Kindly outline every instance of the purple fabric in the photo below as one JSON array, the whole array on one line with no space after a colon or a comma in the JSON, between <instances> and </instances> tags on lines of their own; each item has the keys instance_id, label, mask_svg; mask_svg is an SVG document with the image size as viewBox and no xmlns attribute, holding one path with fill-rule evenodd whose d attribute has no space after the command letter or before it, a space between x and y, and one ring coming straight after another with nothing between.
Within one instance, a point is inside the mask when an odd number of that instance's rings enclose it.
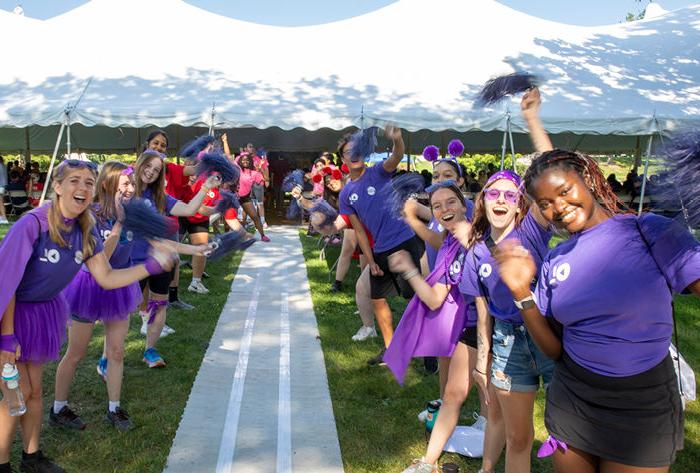
<instances>
[{"instance_id":1,"label":"purple fabric","mask_svg":"<svg viewBox=\"0 0 700 473\"><path fill-rule=\"evenodd\" d=\"M550 434L547 439L543 443L539 449L537 455L538 458L542 458L553 455L559 448L564 451L568 451L568 447L566 443L557 439Z\"/></svg>"},{"instance_id":2,"label":"purple fabric","mask_svg":"<svg viewBox=\"0 0 700 473\"><path fill-rule=\"evenodd\" d=\"M128 319L129 314L136 311L142 299L142 293L138 283L116 289L106 290L99 286L90 273L81 271L63 292L70 309L70 313L78 316L82 319L93 321L101 320L107 322Z\"/></svg>"},{"instance_id":3,"label":"purple fabric","mask_svg":"<svg viewBox=\"0 0 700 473\"><path fill-rule=\"evenodd\" d=\"M48 301L56 297L70 282L80 269L83 262L82 251L82 235L79 226L75 225L64 236L70 247L64 248L59 246L49 238L47 215L50 203L27 213L16 222L0 244L0 259L7 268L12 268L12 271L5 271L0 288L0 314L3 314L11 298L15 294L17 302ZM95 230L93 234L96 240L94 255L102 251L102 243Z\"/></svg>"},{"instance_id":4,"label":"purple fabric","mask_svg":"<svg viewBox=\"0 0 700 473\"><path fill-rule=\"evenodd\" d=\"M139 238L136 238L133 243L131 255L133 265L134 264L142 264L148 257L150 246L148 242ZM179 201L171 196L166 194L166 198L165 215L169 216L172 209ZM147 188L140 197L151 203L155 207L155 202L152 190Z\"/></svg>"},{"instance_id":5,"label":"purple fabric","mask_svg":"<svg viewBox=\"0 0 700 473\"><path fill-rule=\"evenodd\" d=\"M148 256L144 263L146 269L151 276L163 273L164 271L162 267L158 261L153 257Z\"/></svg>"},{"instance_id":6,"label":"purple fabric","mask_svg":"<svg viewBox=\"0 0 700 473\"><path fill-rule=\"evenodd\" d=\"M640 226L653 251L651 255L641 236L633 215L618 215L572 237L558 245L548 256L542 267L536 293L538 305L545 316L552 316L563 325L563 346L567 353L576 363L598 374L615 377L632 376L653 368L667 356L673 328L670 286L676 292L682 291L691 283L700 279L700 244L688 232L669 219L652 214L645 214L639 219Z\"/></svg>"},{"instance_id":7,"label":"purple fabric","mask_svg":"<svg viewBox=\"0 0 700 473\"><path fill-rule=\"evenodd\" d=\"M167 307L170 303L166 300L154 300L152 299L148 301L147 308L147 312L149 315L148 324L152 324L154 320L161 306L162 307Z\"/></svg>"},{"instance_id":8,"label":"purple fabric","mask_svg":"<svg viewBox=\"0 0 700 473\"><path fill-rule=\"evenodd\" d=\"M386 171L381 164L366 168L362 176L354 181L348 181L340 194L340 213L347 215L355 214L369 230L373 237L375 243L374 252L379 253L392 249L415 235L412 229L401 219L396 218L384 209L385 203L389 200L391 187L386 185L391 179L393 174Z\"/></svg>"},{"instance_id":9,"label":"purple fabric","mask_svg":"<svg viewBox=\"0 0 700 473\"><path fill-rule=\"evenodd\" d=\"M0 350L12 353L15 353L18 343L16 338L14 334L8 335L0 335Z\"/></svg>"},{"instance_id":10,"label":"purple fabric","mask_svg":"<svg viewBox=\"0 0 700 473\"><path fill-rule=\"evenodd\" d=\"M110 266L114 269L122 269L132 267L131 255L134 239L130 232L122 231L119 241L114 250L109 260ZM110 220L104 220L98 219L96 225L96 229L103 243L111 235L114 222ZM83 266L83 270L88 271L87 267Z\"/></svg>"},{"instance_id":11,"label":"purple fabric","mask_svg":"<svg viewBox=\"0 0 700 473\"><path fill-rule=\"evenodd\" d=\"M425 248L427 258L430 271L434 270L434 267L438 251L429 244L426 243ZM444 229L441 224L438 223L436 219L432 217L427 227L433 232L442 233ZM473 218L473 211L474 205L472 201L468 199L465 199L465 203L467 210L465 215L468 221L471 222Z\"/></svg>"},{"instance_id":12,"label":"purple fabric","mask_svg":"<svg viewBox=\"0 0 700 473\"><path fill-rule=\"evenodd\" d=\"M465 272L460 285L460 289L465 295L486 297L490 315L498 319L511 323L522 324L523 322L520 312L514 305L511 292L499 277L495 260L484 242L480 242L470 249L465 262ZM532 255L539 271L542 261L548 250L548 243L551 236L551 232L541 227L530 212L519 225L505 238L518 240Z\"/></svg>"},{"instance_id":13,"label":"purple fabric","mask_svg":"<svg viewBox=\"0 0 700 473\"><path fill-rule=\"evenodd\" d=\"M463 330L466 313L466 306L457 286L452 285L445 301L439 309L432 311L416 296L411 299L405 311L383 358L400 384L403 384L406 370L412 357L431 356L451 356ZM426 278L426 282L432 286L445 276L445 261L453 261L461 248L460 243L453 238L446 238L445 243L439 252L436 264L436 269Z\"/></svg>"},{"instance_id":14,"label":"purple fabric","mask_svg":"<svg viewBox=\"0 0 700 473\"><path fill-rule=\"evenodd\" d=\"M21 351L19 362L43 363L58 359L61 347L66 337L66 330L69 308L62 293L50 300L38 302L27 302L17 301L15 305L14 318L14 329Z\"/></svg>"},{"instance_id":15,"label":"purple fabric","mask_svg":"<svg viewBox=\"0 0 700 473\"><path fill-rule=\"evenodd\" d=\"M521 185L521 179L519 175L514 172L510 170L502 170L498 171L488 178L487 182L485 183L484 188L486 188L491 184L496 181L501 179L505 179L510 181L514 183L519 189Z\"/></svg>"}]
</instances>

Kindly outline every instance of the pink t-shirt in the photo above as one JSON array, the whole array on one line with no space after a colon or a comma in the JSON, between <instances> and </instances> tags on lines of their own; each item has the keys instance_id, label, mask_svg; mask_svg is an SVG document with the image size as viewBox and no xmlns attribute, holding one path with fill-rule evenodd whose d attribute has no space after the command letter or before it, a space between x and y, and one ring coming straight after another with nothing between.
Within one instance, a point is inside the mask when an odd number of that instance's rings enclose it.
<instances>
[{"instance_id":1,"label":"pink t-shirt","mask_svg":"<svg viewBox=\"0 0 700 473\"><path fill-rule=\"evenodd\" d=\"M263 184L264 180L263 176L260 172L247 169L241 169L241 172L239 180L239 184L238 193L240 197L244 197L249 195L251 191L253 184Z\"/></svg>"},{"instance_id":2,"label":"pink t-shirt","mask_svg":"<svg viewBox=\"0 0 700 473\"><path fill-rule=\"evenodd\" d=\"M264 170L269 168L269 164L267 158L268 157L262 157L262 158L254 154L253 159L253 163L256 170L261 172ZM235 163L238 164L242 155L238 155L235 159Z\"/></svg>"}]
</instances>

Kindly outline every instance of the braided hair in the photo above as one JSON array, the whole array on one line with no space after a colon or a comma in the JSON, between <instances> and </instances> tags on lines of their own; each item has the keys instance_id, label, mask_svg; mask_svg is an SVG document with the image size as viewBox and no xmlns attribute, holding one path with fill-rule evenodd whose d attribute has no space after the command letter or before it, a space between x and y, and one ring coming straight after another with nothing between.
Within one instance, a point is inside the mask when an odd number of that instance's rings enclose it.
<instances>
[{"instance_id":1,"label":"braided hair","mask_svg":"<svg viewBox=\"0 0 700 473\"><path fill-rule=\"evenodd\" d=\"M524 183L527 193L532 197L534 189L534 182L544 171L554 168L558 168L576 172L585 183L589 186L589 190L598 203L610 216L621 213L626 206L613 191L609 183L595 160L589 156L578 152L556 149L538 154L524 175Z\"/></svg>"}]
</instances>

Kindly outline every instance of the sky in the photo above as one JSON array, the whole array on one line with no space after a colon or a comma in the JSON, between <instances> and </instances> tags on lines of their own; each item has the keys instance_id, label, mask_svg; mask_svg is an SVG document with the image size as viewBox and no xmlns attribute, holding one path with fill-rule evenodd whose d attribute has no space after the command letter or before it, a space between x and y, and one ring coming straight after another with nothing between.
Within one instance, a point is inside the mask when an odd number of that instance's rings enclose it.
<instances>
[{"instance_id":1,"label":"sky","mask_svg":"<svg viewBox=\"0 0 700 473\"><path fill-rule=\"evenodd\" d=\"M247 0L184 0L189 3L213 12L242 20L281 26L298 26L324 23L364 14L395 2L395 0L258 0L254 2ZM639 11L645 0L641 4L635 0L498 0L503 4L532 15L559 22L585 26L609 24L621 22L629 11ZM89 0L0 0L0 9L11 11L17 4L21 4L27 16L40 19L47 19L70 10ZM657 3L667 10L671 10L699 3L700 0L658 0Z\"/></svg>"}]
</instances>

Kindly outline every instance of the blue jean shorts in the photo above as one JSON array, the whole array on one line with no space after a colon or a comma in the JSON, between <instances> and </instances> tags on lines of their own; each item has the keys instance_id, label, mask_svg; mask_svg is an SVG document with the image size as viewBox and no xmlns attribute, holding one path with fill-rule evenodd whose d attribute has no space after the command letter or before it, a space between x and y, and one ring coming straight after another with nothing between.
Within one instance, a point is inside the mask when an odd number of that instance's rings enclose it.
<instances>
[{"instance_id":1,"label":"blue jean shorts","mask_svg":"<svg viewBox=\"0 0 700 473\"><path fill-rule=\"evenodd\" d=\"M495 319L492 341L492 351L491 382L496 388L507 391L520 392L533 392L538 390L541 377L545 387L550 383L554 370L554 361L548 358L539 350L526 329L525 324L516 324Z\"/></svg>"}]
</instances>

